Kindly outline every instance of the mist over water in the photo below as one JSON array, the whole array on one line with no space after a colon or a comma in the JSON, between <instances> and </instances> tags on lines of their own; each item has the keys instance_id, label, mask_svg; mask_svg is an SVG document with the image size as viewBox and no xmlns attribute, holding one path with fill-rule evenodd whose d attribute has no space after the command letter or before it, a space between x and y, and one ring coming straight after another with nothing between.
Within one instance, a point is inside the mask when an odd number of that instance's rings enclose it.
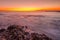
<instances>
[{"instance_id":1,"label":"mist over water","mask_svg":"<svg viewBox=\"0 0 60 40\"><path fill-rule=\"evenodd\" d=\"M16 12L0 12L0 29L3 28L5 28L9 26L10 25L16 24L17 25L26 25L33 31L39 33L44 33L50 37L51 37L56 40L60 40L60 12L36 12L35 14L31 12L31 13L26 12L28 13Z\"/></svg>"}]
</instances>

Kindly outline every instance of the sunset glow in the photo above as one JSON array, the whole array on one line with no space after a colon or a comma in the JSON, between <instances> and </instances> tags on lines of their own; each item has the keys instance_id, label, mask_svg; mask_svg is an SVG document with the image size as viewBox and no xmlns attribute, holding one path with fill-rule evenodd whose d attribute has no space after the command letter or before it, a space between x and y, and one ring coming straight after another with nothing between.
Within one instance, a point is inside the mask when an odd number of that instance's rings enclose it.
<instances>
[{"instance_id":1,"label":"sunset glow","mask_svg":"<svg viewBox=\"0 0 60 40\"><path fill-rule=\"evenodd\" d=\"M41 10L38 8L13 8L9 10L16 11L32 11Z\"/></svg>"},{"instance_id":2,"label":"sunset glow","mask_svg":"<svg viewBox=\"0 0 60 40\"><path fill-rule=\"evenodd\" d=\"M43 11L48 10L60 10L60 8L56 7L58 8L0 8L0 11L34 11L45 10Z\"/></svg>"},{"instance_id":3,"label":"sunset glow","mask_svg":"<svg viewBox=\"0 0 60 40\"><path fill-rule=\"evenodd\" d=\"M32 11L41 10L41 8L0 8L0 10L9 11Z\"/></svg>"}]
</instances>

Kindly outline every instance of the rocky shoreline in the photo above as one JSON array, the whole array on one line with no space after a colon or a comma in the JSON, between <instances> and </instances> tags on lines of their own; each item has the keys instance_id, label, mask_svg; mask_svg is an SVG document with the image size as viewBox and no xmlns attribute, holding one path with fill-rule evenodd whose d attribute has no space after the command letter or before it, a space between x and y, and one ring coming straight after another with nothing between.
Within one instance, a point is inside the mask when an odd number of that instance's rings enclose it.
<instances>
[{"instance_id":1,"label":"rocky shoreline","mask_svg":"<svg viewBox=\"0 0 60 40\"><path fill-rule=\"evenodd\" d=\"M10 25L10 27L9 25L7 29L0 29L0 40L52 40L52 38L50 38L44 34L41 34L33 32L32 33L28 32L28 27L26 26L12 25Z\"/></svg>"}]
</instances>

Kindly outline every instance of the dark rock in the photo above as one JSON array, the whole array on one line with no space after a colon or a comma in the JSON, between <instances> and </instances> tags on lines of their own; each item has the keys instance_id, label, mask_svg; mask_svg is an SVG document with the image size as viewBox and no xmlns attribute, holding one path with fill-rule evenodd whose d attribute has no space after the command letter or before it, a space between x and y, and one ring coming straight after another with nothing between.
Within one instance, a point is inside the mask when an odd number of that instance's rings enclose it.
<instances>
[{"instance_id":1,"label":"dark rock","mask_svg":"<svg viewBox=\"0 0 60 40\"><path fill-rule=\"evenodd\" d=\"M5 29L0 29L0 33L5 31Z\"/></svg>"},{"instance_id":2,"label":"dark rock","mask_svg":"<svg viewBox=\"0 0 60 40\"><path fill-rule=\"evenodd\" d=\"M10 25L6 30L4 29L0 30L0 32L4 32L2 33L0 33L0 39L3 40L3 39L6 40L53 40L44 34L32 33L27 32L24 30L22 29L28 29L28 27L26 26L22 26L14 25Z\"/></svg>"}]
</instances>

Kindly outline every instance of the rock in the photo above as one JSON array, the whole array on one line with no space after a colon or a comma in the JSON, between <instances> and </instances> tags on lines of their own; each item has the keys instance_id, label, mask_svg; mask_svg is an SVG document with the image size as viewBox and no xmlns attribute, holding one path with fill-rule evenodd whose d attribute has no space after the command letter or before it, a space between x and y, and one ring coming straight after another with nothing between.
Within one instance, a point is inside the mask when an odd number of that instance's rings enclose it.
<instances>
[{"instance_id":1,"label":"rock","mask_svg":"<svg viewBox=\"0 0 60 40\"><path fill-rule=\"evenodd\" d=\"M0 39L3 40L53 40L44 34L40 34L33 32L35 33L26 32L28 31L24 30L29 28L26 26L22 26L14 25L10 25L10 27L9 25L7 29L4 29L0 30ZM1 34L1 32L2 32L2 33Z\"/></svg>"},{"instance_id":2,"label":"rock","mask_svg":"<svg viewBox=\"0 0 60 40\"><path fill-rule=\"evenodd\" d=\"M5 29L0 29L0 33L5 31Z\"/></svg>"}]
</instances>

